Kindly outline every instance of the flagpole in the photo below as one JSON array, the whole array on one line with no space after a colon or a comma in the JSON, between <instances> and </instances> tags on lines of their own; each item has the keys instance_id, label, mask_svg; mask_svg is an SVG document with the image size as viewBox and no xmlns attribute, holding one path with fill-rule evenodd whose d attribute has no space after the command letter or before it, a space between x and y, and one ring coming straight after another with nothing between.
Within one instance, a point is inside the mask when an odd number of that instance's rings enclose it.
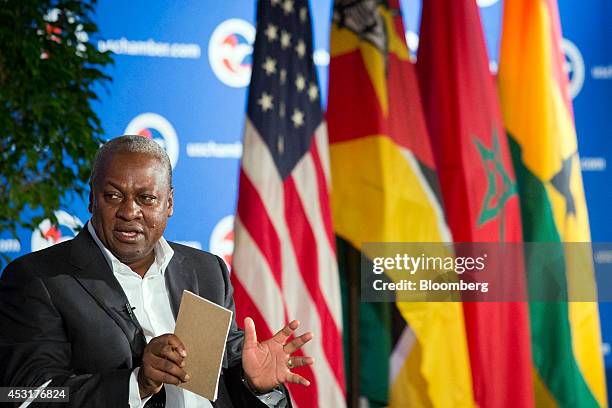
<instances>
[{"instance_id":1,"label":"flagpole","mask_svg":"<svg viewBox=\"0 0 612 408\"><path fill-rule=\"evenodd\" d=\"M345 253L348 269L347 273L348 287L348 297L349 325L348 329L349 341L349 366L347 382L347 404L349 408L358 408L359 404L360 388L360 354L359 337L360 329L359 318L360 314L359 310L360 298L360 253L351 245L347 243Z\"/></svg>"}]
</instances>

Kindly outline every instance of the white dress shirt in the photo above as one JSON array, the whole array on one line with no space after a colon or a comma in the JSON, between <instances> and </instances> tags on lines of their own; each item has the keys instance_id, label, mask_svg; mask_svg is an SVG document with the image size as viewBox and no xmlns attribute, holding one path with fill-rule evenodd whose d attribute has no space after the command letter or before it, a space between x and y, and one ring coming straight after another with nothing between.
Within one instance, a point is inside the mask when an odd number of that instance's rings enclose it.
<instances>
[{"instance_id":1,"label":"white dress shirt","mask_svg":"<svg viewBox=\"0 0 612 408\"><path fill-rule=\"evenodd\" d=\"M163 237L155 245L155 260L143 277L139 275L117 259L100 241L91 223L88 222L87 227L95 242L99 246L115 277L119 282L130 304L134 309L133 311L144 332L147 343L153 338L168 333L173 333L175 328L175 319L171 308L169 296L164 277L166 269L174 253L172 249ZM207 399L171 384L165 384L166 402L167 407L180 407L211 408L212 406ZM137 381L138 367L131 373L129 388L129 402L130 408L138 408L144 406L148 398L141 400Z\"/></svg>"},{"instance_id":2,"label":"white dress shirt","mask_svg":"<svg viewBox=\"0 0 612 408\"><path fill-rule=\"evenodd\" d=\"M102 252L112 271L126 295L135 315L143 330L147 343L153 338L165 334L174 332L175 326L175 321L164 276L168 265L175 252L162 236L154 248L155 260L143 277L142 277L120 261L105 247L98 237L90 221L87 226L89 232ZM173 408L212 408L210 401L189 391L170 384L165 384L166 398L166 407ZM141 399L137 380L139 366L131 372L129 387L129 408L138 408L143 407L150 397ZM257 397L269 407L286 406L286 399L283 393L276 391Z\"/></svg>"}]
</instances>

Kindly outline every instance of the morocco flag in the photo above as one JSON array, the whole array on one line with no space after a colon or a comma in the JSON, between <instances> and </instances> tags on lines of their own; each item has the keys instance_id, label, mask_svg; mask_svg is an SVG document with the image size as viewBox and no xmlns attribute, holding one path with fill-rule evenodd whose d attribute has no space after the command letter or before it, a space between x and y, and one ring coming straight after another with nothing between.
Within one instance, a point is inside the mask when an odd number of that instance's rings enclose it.
<instances>
[{"instance_id":1,"label":"morocco flag","mask_svg":"<svg viewBox=\"0 0 612 408\"><path fill-rule=\"evenodd\" d=\"M488 60L476 0L429 0L424 2L417 65L427 121L440 181L445 211L455 242L518 242L522 240L521 222L515 176L502 125L494 81L489 71ZM481 407L529 407L533 405L533 397L529 321L526 303L473 303L463 304L476 404ZM509 259L504 272L516 274L515 281L524 282L524 264L522 259Z\"/></svg>"}]
</instances>

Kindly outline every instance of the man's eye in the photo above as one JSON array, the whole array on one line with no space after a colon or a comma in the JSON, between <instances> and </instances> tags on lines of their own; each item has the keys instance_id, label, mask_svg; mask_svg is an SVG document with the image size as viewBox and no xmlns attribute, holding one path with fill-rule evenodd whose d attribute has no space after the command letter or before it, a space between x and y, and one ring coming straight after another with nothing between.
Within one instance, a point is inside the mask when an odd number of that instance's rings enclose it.
<instances>
[{"instance_id":1,"label":"man's eye","mask_svg":"<svg viewBox=\"0 0 612 408\"><path fill-rule=\"evenodd\" d=\"M141 196L141 200L145 203L151 203L155 201L155 197L151 196Z\"/></svg>"},{"instance_id":2,"label":"man's eye","mask_svg":"<svg viewBox=\"0 0 612 408\"><path fill-rule=\"evenodd\" d=\"M105 198L111 200L115 200L120 199L120 198L119 194L113 193L105 193Z\"/></svg>"}]
</instances>

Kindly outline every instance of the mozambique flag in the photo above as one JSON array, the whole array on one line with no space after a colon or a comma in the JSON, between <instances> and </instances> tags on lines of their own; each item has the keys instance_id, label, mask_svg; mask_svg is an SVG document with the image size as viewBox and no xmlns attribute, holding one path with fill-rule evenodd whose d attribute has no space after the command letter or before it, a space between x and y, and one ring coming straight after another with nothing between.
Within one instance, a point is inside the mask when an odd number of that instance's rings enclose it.
<instances>
[{"instance_id":1,"label":"mozambique flag","mask_svg":"<svg viewBox=\"0 0 612 408\"><path fill-rule=\"evenodd\" d=\"M507 142L504 136L495 85L488 67L488 61L478 8L474 0L427 0L423 5L417 66L425 111L441 187L445 211L455 242L520 242L522 238L520 211L515 178ZM529 322L527 304L518 302L492 303L467 302L463 304L473 380L475 400L480 407L528 407L533 405ZM519 289L525 290L523 259L508 259L503 272L511 274Z\"/></svg>"},{"instance_id":2,"label":"mozambique flag","mask_svg":"<svg viewBox=\"0 0 612 408\"><path fill-rule=\"evenodd\" d=\"M331 55L327 119L329 128L332 183L332 206L335 231L343 243L360 252L364 242L448 242L450 237L441 207L435 167L424 120L415 69L410 59L404 37L404 30L398 1L369 1L335 0L331 33ZM384 304L360 302L360 393L369 400L371 406L432 406L439 407L474 406L462 308L460 303L396 303L394 307L404 319L403 327L392 331L392 307ZM359 261L351 265L340 265L345 274L358 274ZM338 251L339 262L349 250L341 244Z\"/></svg>"},{"instance_id":3,"label":"mozambique flag","mask_svg":"<svg viewBox=\"0 0 612 408\"><path fill-rule=\"evenodd\" d=\"M556 0L506 0L505 5L498 81L503 115L517 175L522 211L525 241L546 242L590 242L587 208L583 190L571 102L568 93L568 78L563 69L564 58L560 46L562 38ZM606 396L597 305L593 302L572 302L568 303L531 303L530 308L536 401L538 406L583 407L606 406ZM568 294L578 284L584 285L584 281L593 281L593 268L590 260L583 260L579 267L566 250L565 262L554 271L566 280ZM528 264L530 289L545 277L538 275L537 265Z\"/></svg>"}]
</instances>

